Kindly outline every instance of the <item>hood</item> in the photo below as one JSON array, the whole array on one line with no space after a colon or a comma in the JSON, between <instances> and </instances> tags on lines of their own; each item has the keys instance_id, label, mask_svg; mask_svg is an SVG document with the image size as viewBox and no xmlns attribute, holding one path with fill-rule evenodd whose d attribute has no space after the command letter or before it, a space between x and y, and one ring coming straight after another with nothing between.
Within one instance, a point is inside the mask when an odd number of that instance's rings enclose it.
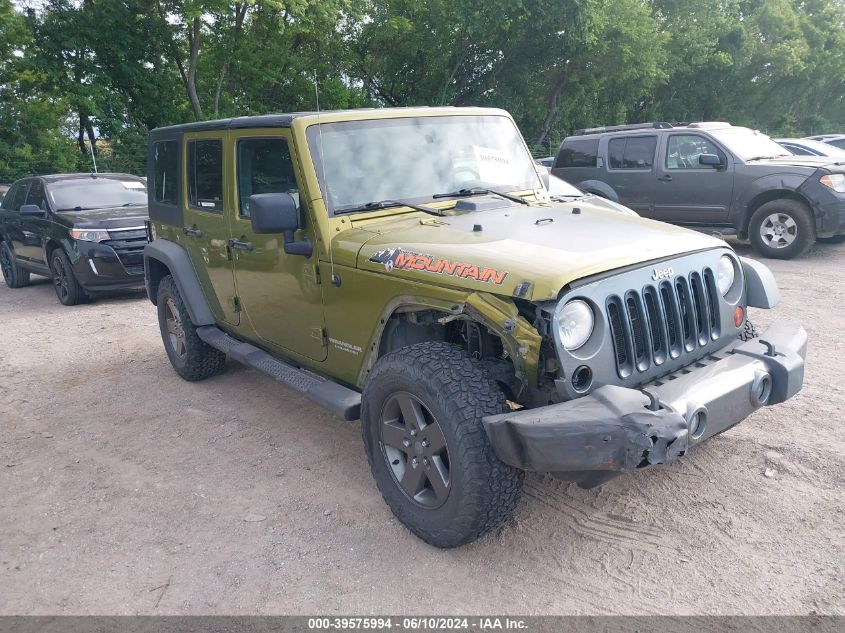
<instances>
[{"instance_id":1,"label":"hood","mask_svg":"<svg viewBox=\"0 0 845 633\"><path fill-rule=\"evenodd\" d=\"M149 217L146 206L130 206L128 207L114 207L75 211L65 211L53 214L59 219L70 226L95 229L124 228L136 226L142 226Z\"/></svg>"},{"instance_id":2,"label":"hood","mask_svg":"<svg viewBox=\"0 0 845 633\"><path fill-rule=\"evenodd\" d=\"M440 218L407 216L384 222L368 223L368 240L359 248L357 267L423 282L539 300L555 299L562 288L575 280L618 268L710 248L725 247L724 241L697 232L618 212L583 199L568 203L554 203L549 206L514 206Z\"/></svg>"}]
</instances>

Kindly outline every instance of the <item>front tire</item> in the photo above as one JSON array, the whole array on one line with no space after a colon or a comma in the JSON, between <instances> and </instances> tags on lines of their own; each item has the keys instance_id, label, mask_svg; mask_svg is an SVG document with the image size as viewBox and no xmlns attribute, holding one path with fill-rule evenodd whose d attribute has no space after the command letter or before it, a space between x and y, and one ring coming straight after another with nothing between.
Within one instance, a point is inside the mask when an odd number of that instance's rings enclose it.
<instances>
[{"instance_id":1,"label":"front tire","mask_svg":"<svg viewBox=\"0 0 845 633\"><path fill-rule=\"evenodd\" d=\"M17 265L14 254L6 241L0 242L0 267L5 282L8 287L12 289L22 288L30 283L30 275L29 271L23 270Z\"/></svg>"},{"instance_id":2,"label":"front tire","mask_svg":"<svg viewBox=\"0 0 845 633\"><path fill-rule=\"evenodd\" d=\"M70 261L62 249L58 248L52 252L50 259L50 268L55 290L58 298L61 303L66 306L72 306L84 303L87 299L87 295L75 276Z\"/></svg>"},{"instance_id":3,"label":"front tire","mask_svg":"<svg viewBox=\"0 0 845 633\"><path fill-rule=\"evenodd\" d=\"M157 295L157 310L161 334L166 352L174 369L179 376L188 381L200 381L219 373L225 364L227 355L204 342L197 333L195 326L192 322L173 278L168 274L160 282Z\"/></svg>"},{"instance_id":4,"label":"front tire","mask_svg":"<svg viewBox=\"0 0 845 633\"><path fill-rule=\"evenodd\" d=\"M437 547L450 548L468 543L503 524L514 512L521 494L524 473L501 462L495 454L481 421L484 416L502 413L509 409L501 389L482 367L460 348L440 341L412 345L386 355L376 363L364 391L362 403L362 434L370 467L383 498L399 520L421 539Z\"/></svg>"},{"instance_id":5,"label":"front tire","mask_svg":"<svg viewBox=\"0 0 845 633\"><path fill-rule=\"evenodd\" d=\"M765 257L776 259L791 259L805 253L815 242L815 225L812 212L805 204L797 200L787 199L778 199L762 205L753 214L749 223L749 236L754 250Z\"/></svg>"}]
</instances>

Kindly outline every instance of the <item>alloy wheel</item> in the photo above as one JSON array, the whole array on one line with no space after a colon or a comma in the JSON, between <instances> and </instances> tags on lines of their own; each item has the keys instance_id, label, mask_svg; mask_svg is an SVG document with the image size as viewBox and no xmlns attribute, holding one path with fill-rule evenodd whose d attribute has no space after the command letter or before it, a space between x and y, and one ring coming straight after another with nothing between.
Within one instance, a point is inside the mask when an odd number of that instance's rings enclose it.
<instances>
[{"instance_id":1,"label":"alloy wheel","mask_svg":"<svg viewBox=\"0 0 845 633\"><path fill-rule=\"evenodd\" d=\"M169 343L175 354L181 359L186 355L187 351L186 337L181 317L172 298L168 298L166 302L166 329Z\"/></svg>"},{"instance_id":2,"label":"alloy wheel","mask_svg":"<svg viewBox=\"0 0 845 633\"><path fill-rule=\"evenodd\" d=\"M769 215L763 221L760 226L760 234L765 244L771 248L778 249L785 248L793 244L798 234L798 227L794 219L790 216L786 214L777 212Z\"/></svg>"},{"instance_id":3,"label":"alloy wheel","mask_svg":"<svg viewBox=\"0 0 845 633\"><path fill-rule=\"evenodd\" d=\"M63 302L67 299L69 292L69 283L68 274L63 261L60 257L57 256L53 258L53 280L57 294Z\"/></svg>"},{"instance_id":4,"label":"alloy wheel","mask_svg":"<svg viewBox=\"0 0 845 633\"><path fill-rule=\"evenodd\" d=\"M398 486L410 500L427 509L437 509L446 502L450 491L450 462L448 448L442 429L431 412L418 398L407 392L397 392L388 399L383 408L380 420L380 437L383 455Z\"/></svg>"}]
</instances>

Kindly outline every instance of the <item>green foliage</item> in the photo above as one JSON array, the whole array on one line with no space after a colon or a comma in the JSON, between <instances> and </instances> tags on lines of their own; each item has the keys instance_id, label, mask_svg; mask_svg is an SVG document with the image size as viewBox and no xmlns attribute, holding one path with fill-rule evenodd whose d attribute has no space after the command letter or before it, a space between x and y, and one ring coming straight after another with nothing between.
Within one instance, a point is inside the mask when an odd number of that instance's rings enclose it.
<instances>
[{"instance_id":1,"label":"green foliage","mask_svg":"<svg viewBox=\"0 0 845 633\"><path fill-rule=\"evenodd\" d=\"M512 112L537 153L552 153L563 136L578 127L648 120L726 120L778 134L796 135L845 130L845 6L841 0L447 0L43 0L24 12L9 0L0 0L0 182L33 173L91 169L91 151L96 152L99 168L144 173L146 132L155 127L194 120L271 112L315 109L315 77L323 109L413 105L481 105L501 107Z\"/></svg>"}]
</instances>

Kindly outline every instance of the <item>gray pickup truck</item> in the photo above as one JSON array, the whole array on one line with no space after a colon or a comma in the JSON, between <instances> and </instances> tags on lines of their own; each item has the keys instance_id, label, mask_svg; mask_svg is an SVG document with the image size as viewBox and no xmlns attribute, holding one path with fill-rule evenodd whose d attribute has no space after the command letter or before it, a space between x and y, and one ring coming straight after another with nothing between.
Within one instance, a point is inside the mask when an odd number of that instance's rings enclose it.
<instances>
[{"instance_id":1,"label":"gray pickup truck","mask_svg":"<svg viewBox=\"0 0 845 633\"><path fill-rule=\"evenodd\" d=\"M702 230L731 234L750 240L756 251L767 258L790 259L806 252L817 239L838 242L845 241L845 162L826 157L795 156L760 132L718 121L675 126L668 123L653 123L602 127L580 130L561 144L551 172L585 191L624 204L642 216Z\"/></svg>"}]
</instances>

